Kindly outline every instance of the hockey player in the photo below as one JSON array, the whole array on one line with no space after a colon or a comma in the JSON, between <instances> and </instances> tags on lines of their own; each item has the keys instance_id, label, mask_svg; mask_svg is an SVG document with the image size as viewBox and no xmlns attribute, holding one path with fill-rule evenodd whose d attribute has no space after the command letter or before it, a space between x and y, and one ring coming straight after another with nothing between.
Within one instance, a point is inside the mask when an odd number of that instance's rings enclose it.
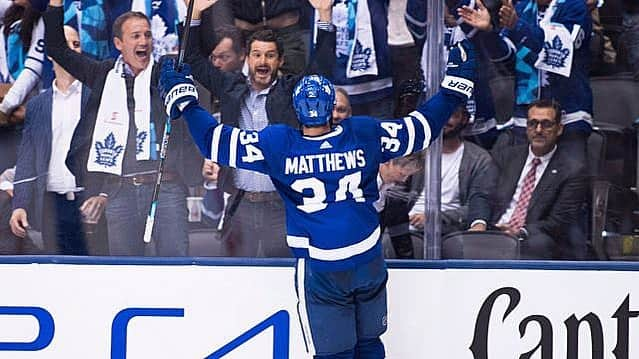
<instances>
[{"instance_id":1,"label":"hockey player","mask_svg":"<svg viewBox=\"0 0 639 359\"><path fill-rule=\"evenodd\" d=\"M379 120L364 116L347 119L334 127L330 120L335 99L334 85L319 75L306 76L294 87L293 102L301 126L299 130L283 125L271 125L260 131L244 130L220 124L197 104L197 93L186 67L181 73L174 70L172 61L164 62L159 86L169 115L172 119L184 115L195 142L206 157L222 165L258 171L269 175L285 203L287 218L287 242L298 260L295 280L298 298L298 310L308 351L316 358L384 358L384 347L380 338L387 328L386 290L387 272L381 249L379 221L373 204L379 196L376 180L380 163L421 150L433 141L457 106L463 103L472 92L475 72L475 55L468 40L451 49L444 82L439 92L407 117L393 120Z\"/></svg>"}]
</instances>

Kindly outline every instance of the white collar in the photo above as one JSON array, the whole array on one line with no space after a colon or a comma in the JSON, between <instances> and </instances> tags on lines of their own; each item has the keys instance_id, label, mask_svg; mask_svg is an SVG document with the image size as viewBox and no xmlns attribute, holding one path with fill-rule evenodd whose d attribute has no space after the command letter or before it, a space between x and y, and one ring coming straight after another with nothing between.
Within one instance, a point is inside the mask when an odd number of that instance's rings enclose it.
<instances>
[{"instance_id":1,"label":"white collar","mask_svg":"<svg viewBox=\"0 0 639 359\"><path fill-rule=\"evenodd\" d=\"M120 74L124 77L133 77L133 78L137 77L132 69L129 64L125 62L122 55L119 55L114 66L116 73ZM152 55L151 58L145 69L138 73L138 77L142 72L152 68L155 62Z\"/></svg>"},{"instance_id":2,"label":"white collar","mask_svg":"<svg viewBox=\"0 0 639 359\"><path fill-rule=\"evenodd\" d=\"M52 83L52 88L55 94L58 94L66 97L71 95L80 91L81 85L81 83L78 79L74 80L68 88L66 92L59 89L57 85L57 79L54 79Z\"/></svg>"},{"instance_id":3,"label":"white collar","mask_svg":"<svg viewBox=\"0 0 639 359\"><path fill-rule=\"evenodd\" d=\"M557 149L557 145L555 145L551 151L542 156L538 156L533 153L530 146L529 146L528 150L528 154L527 163L532 161L533 158L539 158L543 164L549 162L552 157L556 151Z\"/></svg>"},{"instance_id":4,"label":"white collar","mask_svg":"<svg viewBox=\"0 0 639 359\"><path fill-rule=\"evenodd\" d=\"M257 90L252 87L251 83L250 78L247 77L247 82L249 86L249 89L252 94L259 95L267 95L270 91L275 85L276 84L278 79L277 78L266 88L262 90Z\"/></svg>"}]
</instances>

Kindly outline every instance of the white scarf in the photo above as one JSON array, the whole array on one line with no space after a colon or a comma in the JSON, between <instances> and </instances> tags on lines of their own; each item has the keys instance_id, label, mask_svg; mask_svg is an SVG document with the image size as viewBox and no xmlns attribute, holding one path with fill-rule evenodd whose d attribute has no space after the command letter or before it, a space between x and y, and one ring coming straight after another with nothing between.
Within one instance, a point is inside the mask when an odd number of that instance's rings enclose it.
<instances>
[{"instance_id":1,"label":"white scarf","mask_svg":"<svg viewBox=\"0 0 639 359\"><path fill-rule=\"evenodd\" d=\"M377 75L378 71L376 61L376 54L371 23L371 17L368 6L368 0L358 0L355 26L355 35L348 61L346 72L347 78L352 78L367 75Z\"/></svg>"},{"instance_id":2,"label":"white scarf","mask_svg":"<svg viewBox=\"0 0 639 359\"><path fill-rule=\"evenodd\" d=\"M87 167L89 172L101 172L121 175L123 159L128 137L129 125L129 114L127 104L127 95L125 79L125 64L121 55L116 61L114 66L107 75L95 124ZM137 161L150 159L150 122L151 98L150 91L152 67L154 63L152 58L147 67L135 77L134 84L135 113L136 137L136 157Z\"/></svg>"},{"instance_id":3,"label":"white scarf","mask_svg":"<svg viewBox=\"0 0 639 359\"><path fill-rule=\"evenodd\" d=\"M6 49L7 49L5 41L5 37L2 35L0 38L0 83L11 83L15 80L11 76L8 67L8 55ZM5 25L0 27L0 32L4 32Z\"/></svg>"},{"instance_id":4,"label":"white scarf","mask_svg":"<svg viewBox=\"0 0 639 359\"><path fill-rule=\"evenodd\" d=\"M336 28L337 35L336 54L337 58L347 53L349 55L346 70L346 78L353 78L368 75L378 75L378 70L376 60L376 53L371 22L371 16L368 5L368 0L343 0L333 5L332 21ZM352 16L352 8L355 2L356 8L354 9L355 17ZM317 34L317 22L315 25L315 34ZM314 17L318 18L317 10Z\"/></svg>"},{"instance_id":5,"label":"white scarf","mask_svg":"<svg viewBox=\"0 0 639 359\"><path fill-rule=\"evenodd\" d=\"M565 77L570 77L571 70L576 41L581 29L580 25L574 24L572 33L562 24L550 22L555 12L558 5L557 0L553 0L549 5L539 25L542 29L544 33L544 44L538 56L535 67L539 69L561 75Z\"/></svg>"}]
</instances>

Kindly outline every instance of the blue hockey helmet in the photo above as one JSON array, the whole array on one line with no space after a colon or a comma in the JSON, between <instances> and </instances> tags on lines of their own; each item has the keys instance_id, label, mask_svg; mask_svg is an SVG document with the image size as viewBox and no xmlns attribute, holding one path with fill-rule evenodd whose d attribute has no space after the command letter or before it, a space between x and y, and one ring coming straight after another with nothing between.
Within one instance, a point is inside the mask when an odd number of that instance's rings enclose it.
<instances>
[{"instance_id":1,"label":"blue hockey helmet","mask_svg":"<svg viewBox=\"0 0 639 359\"><path fill-rule=\"evenodd\" d=\"M335 91L331 82L323 76L317 75L310 75L304 77L298 82L293 91L293 104L299 121L306 126L320 126L328 123L332 116L332 112L335 101Z\"/></svg>"}]
</instances>

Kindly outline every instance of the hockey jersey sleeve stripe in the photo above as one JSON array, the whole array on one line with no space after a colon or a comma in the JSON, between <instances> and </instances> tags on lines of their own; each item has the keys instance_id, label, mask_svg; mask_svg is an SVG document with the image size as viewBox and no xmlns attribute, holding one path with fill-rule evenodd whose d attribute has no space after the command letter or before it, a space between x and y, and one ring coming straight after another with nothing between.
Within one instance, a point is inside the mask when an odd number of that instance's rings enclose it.
<instances>
[{"instance_id":1,"label":"hockey jersey sleeve stripe","mask_svg":"<svg viewBox=\"0 0 639 359\"><path fill-rule=\"evenodd\" d=\"M229 155L229 166L234 168L237 167L237 146L240 130L236 128L233 128L230 136Z\"/></svg>"},{"instance_id":2,"label":"hockey jersey sleeve stripe","mask_svg":"<svg viewBox=\"0 0 639 359\"><path fill-rule=\"evenodd\" d=\"M517 50L516 46L515 45L508 37L502 35L501 39L506 45L507 50L508 48L508 52L503 56L499 58L492 58L491 61L495 62L499 62L504 61L512 56Z\"/></svg>"},{"instance_id":3,"label":"hockey jersey sleeve stripe","mask_svg":"<svg viewBox=\"0 0 639 359\"><path fill-rule=\"evenodd\" d=\"M41 74L36 70L29 67L25 66L23 70L28 70L30 71L34 74L39 78L41 77Z\"/></svg>"},{"instance_id":4,"label":"hockey jersey sleeve stripe","mask_svg":"<svg viewBox=\"0 0 639 359\"><path fill-rule=\"evenodd\" d=\"M211 160L216 163L219 162L219 150L221 135L223 127L224 126L220 124L214 129L213 133L211 149Z\"/></svg>"},{"instance_id":5,"label":"hockey jersey sleeve stripe","mask_svg":"<svg viewBox=\"0 0 639 359\"><path fill-rule=\"evenodd\" d=\"M337 261L347 259L366 252L375 246L380 236L380 228L378 225L371 235L357 243L344 247L332 249L324 249L315 247L310 244L310 239L307 237L293 236L287 235L287 244L291 247L295 248L308 249L309 256L314 259L326 261Z\"/></svg>"},{"instance_id":6,"label":"hockey jersey sleeve stripe","mask_svg":"<svg viewBox=\"0 0 639 359\"><path fill-rule=\"evenodd\" d=\"M414 147L416 137L414 123L413 125L413 120L409 117L407 117L403 119L406 125L406 126L408 141L406 148L406 150L403 156L406 156L416 151Z\"/></svg>"},{"instance_id":7,"label":"hockey jersey sleeve stripe","mask_svg":"<svg viewBox=\"0 0 639 359\"><path fill-rule=\"evenodd\" d=\"M44 63L43 59L38 58L31 56L27 56L25 60L25 62L26 64L28 60L33 61L34 61L41 64Z\"/></svg>"},{"instance_id":8,"label":"hockey jersey sleeve stripe","mask_svg":"<svg viewBox=\"0 0 639 359\"><path fill-rule=\"evenodd\" d=\"M420 148L420 150L427 148L430 143L431 137L431 130L427 120L423 115L423 114L417 111L413 111L408 115L416 119L422 125L423 129L424 137L424 141Z\"/></svg>"}]
</instances>

